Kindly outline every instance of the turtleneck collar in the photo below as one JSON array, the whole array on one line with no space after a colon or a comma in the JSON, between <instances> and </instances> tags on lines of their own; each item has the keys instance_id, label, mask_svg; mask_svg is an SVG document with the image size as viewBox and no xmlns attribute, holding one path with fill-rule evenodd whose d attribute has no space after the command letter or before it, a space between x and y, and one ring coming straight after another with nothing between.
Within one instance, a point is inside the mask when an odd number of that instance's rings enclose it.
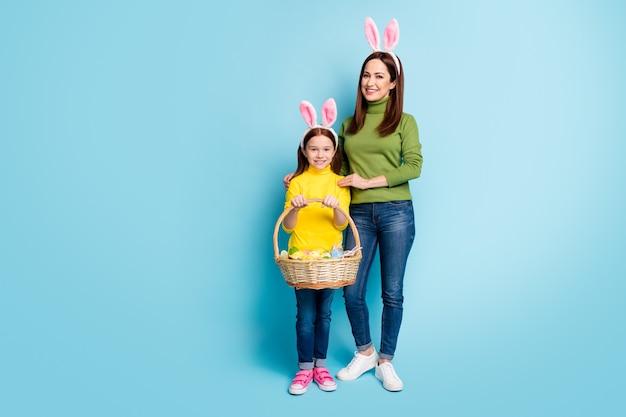
<instances>
[{"instance_id":1,"label":"turtleneck collar","mask_svg":"<svg viewBox=\"0 0 626 417\"><path fill-rule=\"evenodd\" d=\"M367 111L368 114L381 114L385 112L387 105L387 103L390 97L388 96L378 101L369 102L368 104Z\"/></svg>"},{"instance_id":2,"label":"turtleneck collar","mask_svg":"<svg viewBox=\"0 0 626 417\"><path fill-rule=\"evenodd\" d=\"M318 175L324 175L332 172L330 164L324 168L320 170L311 165L308 166L307 172Z\"/></svg>"}]
</instances>

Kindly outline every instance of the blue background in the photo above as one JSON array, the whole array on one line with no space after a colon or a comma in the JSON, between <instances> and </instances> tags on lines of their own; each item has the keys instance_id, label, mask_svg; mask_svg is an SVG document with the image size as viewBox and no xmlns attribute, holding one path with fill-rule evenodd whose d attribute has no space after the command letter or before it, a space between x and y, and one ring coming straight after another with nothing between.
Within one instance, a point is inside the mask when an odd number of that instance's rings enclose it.
<instances>
[{"instance_id":1,"label":"blue background","mask_svg":"<svg viewBox=\"0 0 626 417\"><path fill-rule=\"evenodd\" d=\"M623 416L625 412L625 191L626 113L625 6L618 0L542 1L335 1L301 2L232 0L216 6L203 1L25 1L0 3L0 414L7 416L81 416L334 415L521 416ZM297 106L305 98L319 108L327 97L336 97L340 120L353 111L358 72L369 49L362 30L365 16L372 16L381 30L393 16L400 21L399 53L406 72L405 110L417 117L424 154L423 176L411 183L416 207L417 237L407 270L405 317L394 364L406 387L401 393L387 393L371 373L328 394L313 387L304 396L292 397L286 391L296 369L295 298L273 261L272 233L284 199L281 177L295 168L295 148L305 127ZM336 292L328 366L333 373L350 361L354 348L340 293ZM372 279L370 290L375 343L379 340L379 284Z\"/></svg>"}]
</instances>

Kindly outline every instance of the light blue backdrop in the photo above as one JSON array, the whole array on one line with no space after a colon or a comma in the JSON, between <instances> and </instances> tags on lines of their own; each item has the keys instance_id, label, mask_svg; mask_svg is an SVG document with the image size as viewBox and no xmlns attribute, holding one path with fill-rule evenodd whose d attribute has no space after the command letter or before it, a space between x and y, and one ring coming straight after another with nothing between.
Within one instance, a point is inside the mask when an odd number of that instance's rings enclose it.
<instances>
[{"instance_id":1,"label":"light blue backdrop","mask_svg":"<svg viewBox=\"0 0 626 417\"><path fill-rule=\"evenodd\" d=\"M201 1L25 1L0 3L0 414L7 416L90 416L321 415L512 416L621 416L625 415L625 210L626 96L625 5L612 0L548 1L381 1L255 2L235 0L216 5ZM406 68L406 108L418 121L424 156L423 176L412 183L418 231L407 274L405 317L395 363L406 390L388 394L371 373L328 394L314 387L303 397L290 397L286 389L296 369L294 297L274 263L271 236L285 196L280 178L295 167L295 148L305 126L296 106L304 98L319 107L329 95L336 98L341 119L353 111L359 67L369 50L363 34L363 19L371 15L381 27L396 16L402 34L396 50ZM347 363L354 349L340 291L336 293L328 367L334 372ZM375 343L378 339L379 288L373 280L370 293Z\"/></svg>"}]
</instances>

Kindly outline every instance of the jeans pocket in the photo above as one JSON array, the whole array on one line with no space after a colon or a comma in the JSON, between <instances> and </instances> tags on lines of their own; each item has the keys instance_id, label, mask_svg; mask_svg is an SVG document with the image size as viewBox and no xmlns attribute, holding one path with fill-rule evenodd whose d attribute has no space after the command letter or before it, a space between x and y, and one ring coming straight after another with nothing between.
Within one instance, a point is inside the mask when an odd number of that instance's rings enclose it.
<instances>
[{"instance_id":1,"label":"jeans pocket","mask_svg":"<svg viewBox=\"0 0 626 417\"><path fill-rule=\"evenodd\" d=\"M399 200L395 201L391 201L386 204L388 204L393 207L411 207L412 205L412 200Z\"/></svg>"}]
</instances>

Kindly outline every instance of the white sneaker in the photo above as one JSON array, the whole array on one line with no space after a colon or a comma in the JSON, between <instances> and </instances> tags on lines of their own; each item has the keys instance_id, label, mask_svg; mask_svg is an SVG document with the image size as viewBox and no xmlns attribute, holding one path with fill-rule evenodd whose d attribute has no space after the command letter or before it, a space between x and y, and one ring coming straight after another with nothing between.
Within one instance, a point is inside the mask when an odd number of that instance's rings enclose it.
<instances>
[{"instance_id":1,"label":"white sneaker","mask_svg":"<svg viewBox=\"0 0 626 417\"><path fill-rule=\"evenodd\" d=\"M375 377L383 382L383 387L389 391L401 391L403 388L403 383L397 375L391 362L384 362L376 366L375 371Z\"/></svg>"},{"instance_id":2,"label":"white sneaker","mask_svg":"<svg viewBox=\"0 0 626 417\"><path fill-rule=\"evenodd\" d=\"M375 352L368 356L362 354L357 351L353 358L350 362L346 367L341 369L337 374L337 378L344 381L356 379L364 373L372 369L376 366L378 360L378 356L376 352Z\"/></svg>"}]
</instances>

